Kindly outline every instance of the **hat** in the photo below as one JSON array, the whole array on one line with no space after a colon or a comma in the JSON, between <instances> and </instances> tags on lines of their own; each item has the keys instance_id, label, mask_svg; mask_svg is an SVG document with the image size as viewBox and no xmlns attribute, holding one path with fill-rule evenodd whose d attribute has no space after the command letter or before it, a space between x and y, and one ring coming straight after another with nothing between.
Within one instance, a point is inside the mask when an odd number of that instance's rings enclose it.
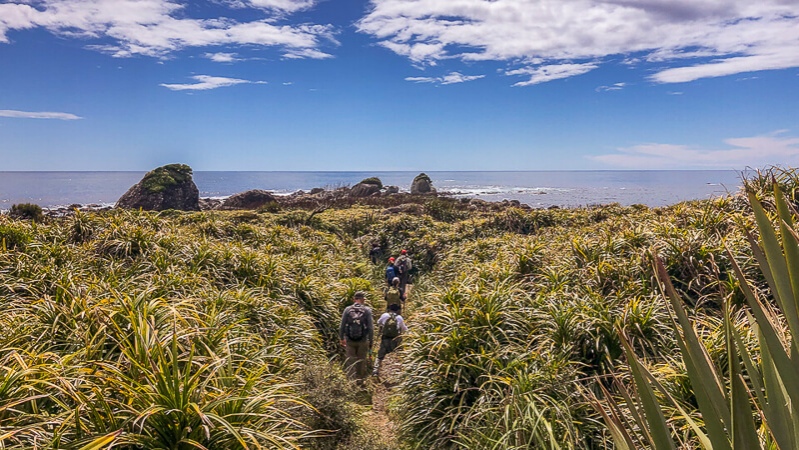
<instances>
[{"instance_id":1,"label":"hat","mask_svg":"<svg viewBox=\"0 0 799 450\"><path fill-rule=\"evenodd\" d=\"M395 258L393 257L391 257L387 260L390 262L394 262L395 260Z\"/></svg>"},{"instance_id":2,"label":"hat","mask_svg":"<svg viewBox=\"0 0 799 450\"><path fill-rule=\"evenodd\" d=\"M400 282L400 279L398 277L394 277L392 280L392 284L396 284Z\"/></svg>"},{"instance_id":3,"label":"hat","mask_svg":"<svg viewBox=\"0 0 799 450\"><path fill-rule=\"evenodd\" d=\"M366 294L362 291L358 291L354 293L353 298L357 299L361 299L365 298Z\"/></svg>"},{"instance_id":4,"label":"hat","mask_svg":"<svg viewBox=\"0 0 799 450\"><path fill-rule=\"evenodd\" d=\"M407 254L407 250L404 249L399 253L403 254Z\"/></svg>"}]
</instances>

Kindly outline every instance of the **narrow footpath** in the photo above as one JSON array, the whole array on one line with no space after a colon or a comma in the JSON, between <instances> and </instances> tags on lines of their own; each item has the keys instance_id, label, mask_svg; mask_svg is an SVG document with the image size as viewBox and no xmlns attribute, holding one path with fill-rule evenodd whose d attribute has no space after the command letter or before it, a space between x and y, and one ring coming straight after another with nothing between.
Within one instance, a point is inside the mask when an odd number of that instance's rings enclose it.
<instances>
[{"instance_id":1,"label":"narrow footpath","mask_svg":"<svg viewBox=\"0 0 799 450\"><path fill-rule=\"evenodd\" d=\"M372 409L364 415L369 427L373 427L383 437L383 441L391 448L399 449L398 426L393 420L389 412L391 398L393 389L398 386L401 380L402 367L398 355L398 351L387 354L380 366L380 377L371 377L372 383ZM412 286L408 284L406 305L410 305L411 290ZM412 323L411 319L402 313L407 322Z\"/></svg>"}]
</instances>

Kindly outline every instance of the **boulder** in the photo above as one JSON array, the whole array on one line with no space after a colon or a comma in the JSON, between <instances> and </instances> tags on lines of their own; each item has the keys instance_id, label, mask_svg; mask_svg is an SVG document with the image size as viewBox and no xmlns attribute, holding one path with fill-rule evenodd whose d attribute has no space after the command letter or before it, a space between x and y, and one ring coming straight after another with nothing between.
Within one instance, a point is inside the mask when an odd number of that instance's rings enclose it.
<instances>
[{"instance_id":1,"label":"boulder","mask_svg":"<svg viewBox=\"0 0 799 450\"><path fill-rule=\"evenodd\" d=\"M364 179L359 183L357 184L369 184L378 186L378 189L382 189L383 187L382 181L377 177L370 177L365 179Z\"/></svg>"},{"instance_id":2,"label":"boulder","mask_svg":"<svg viewBox=\"0 0 799 450\"><path fill-rule=\"evenodd\" d=\"M205 211L211 210L215 210L220 208L223 202L223 200L215 198L200 198L199 201L200 210Z\"/></svg>"},{"instance_id":3,"label":"boulder","mask_svg":"<svg viewBox=\"0 0 799 450\"><path fill-rule=\"evenodd\" d=\"M170 164L155 169L147 173L140 182L133 186L124 194L120 197L116 204L118 208L151 210L156 211L171 209L186 211L199 211L199 191L192 179L192 170L188 165L180 164Z\"/></svg>"},{"instance_id":4,"label":"boulder","mask_svg":"<svg viewBox=\"0 0 799 450\"><path fill-rule=\"evenodd\" d=\"M254 210L262 207L270 203L276 202L275 196L271 193L263 190L255 189L235 194L227 198L221 205L221 209L241 209Z\"/></svg>"},{"instance_id":5,"label":"boulder","mask_svg":"<svg viewBox=\"0 0 799 450\"><path fill-rule=\"evenodd\" d=\"M436 192L432 185L432 181L429 176L424 173L421 173L415 177L411 185L411 189L410 190L411 194L428 194Z\"/></svg>"},{"instance_id":6,"label":"boulder","mask_svg":"<svg viewBox=\"0 0 799 450\"><path fill-rule=\"evenodd\" d=\"M400 192L398 186L386 186L385 189L386 194L397 194Z\"/></svg>"},{"instance_id":7,"label":"boulder","mask_svg":"<svg viewBox=\"0 0 799 450\"><path fill-rule=\"evenodd\" d=\"M373 184L369 184L359 183L351 188L349 196L358 198L367 197L380 192L380 186Z\"/></svg>"},{"instance_id":8,"label":"boulder","mask_svg":"<svg viewBox=\"0 0 799 450\"><path fill-rule=\"evenodd\" d=\"M310 194L313 195L320 194L326 191L325 190L325 189L317 187L318 188L313 188L310 190Z\"/></svg>"}]
</instances>

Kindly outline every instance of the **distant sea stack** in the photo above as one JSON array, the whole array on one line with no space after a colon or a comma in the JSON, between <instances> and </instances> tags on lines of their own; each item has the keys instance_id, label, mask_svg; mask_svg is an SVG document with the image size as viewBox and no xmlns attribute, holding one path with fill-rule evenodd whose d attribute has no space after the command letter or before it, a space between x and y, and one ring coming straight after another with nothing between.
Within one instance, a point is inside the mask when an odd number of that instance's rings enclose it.
<instances>
[{"instance_id":1,"label":"distant sea stack","mask_svg":"<svg viewBox=\"0 0 799 450\"><path fill-rule=\"evenodd\" d=\"M157 211L172 209L186 211L199 211L199 191L192 178L192 169L186 164L170 164L155 169L147 173L140 182L130 188L117 202L116 207L128 209L139 209Z\"/></svg>"},{"instance_id":2,"label":"distant sea stack","mask_svg":"<svg viewBox=\"0 0 799 450\"><path fill-rule=\"evenodd\" d=\"M410 190L411 194L428 194L435 193L435 190L432 184L432 181L429 176L424 173L421 173L415 177L411 185L411 189Z\"/></svg>"},{"instance_id":3,"label":"distant sea stack","mask_svg":"<svg viewBox=\"0 0 799 450\"><path fill-rule=\"evenodd\" d=\"M370 196L380 192L383 187L382 181L376 177L371 177L363 180L351 188L350 193L351 197L361 198Z\"/></svg>"}]
</instances>

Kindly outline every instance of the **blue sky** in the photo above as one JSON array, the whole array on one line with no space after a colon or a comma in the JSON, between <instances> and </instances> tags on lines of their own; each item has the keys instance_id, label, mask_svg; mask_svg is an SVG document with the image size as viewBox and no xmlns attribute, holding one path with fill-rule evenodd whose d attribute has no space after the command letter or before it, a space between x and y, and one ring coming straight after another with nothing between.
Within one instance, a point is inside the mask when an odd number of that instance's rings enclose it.
<instances>
[{"instance_id":1,"label":"blue sky","mask_svg":"<svg viewBox=\"0 0 799 450\"><path fill-rule=\"evenodd\" d=\"M799 0L353 0L0 0L0 154L3 170L143 170L178 161L200 170L515 170L722 169L799 164Z\"/></svg>"}]
</instances>

